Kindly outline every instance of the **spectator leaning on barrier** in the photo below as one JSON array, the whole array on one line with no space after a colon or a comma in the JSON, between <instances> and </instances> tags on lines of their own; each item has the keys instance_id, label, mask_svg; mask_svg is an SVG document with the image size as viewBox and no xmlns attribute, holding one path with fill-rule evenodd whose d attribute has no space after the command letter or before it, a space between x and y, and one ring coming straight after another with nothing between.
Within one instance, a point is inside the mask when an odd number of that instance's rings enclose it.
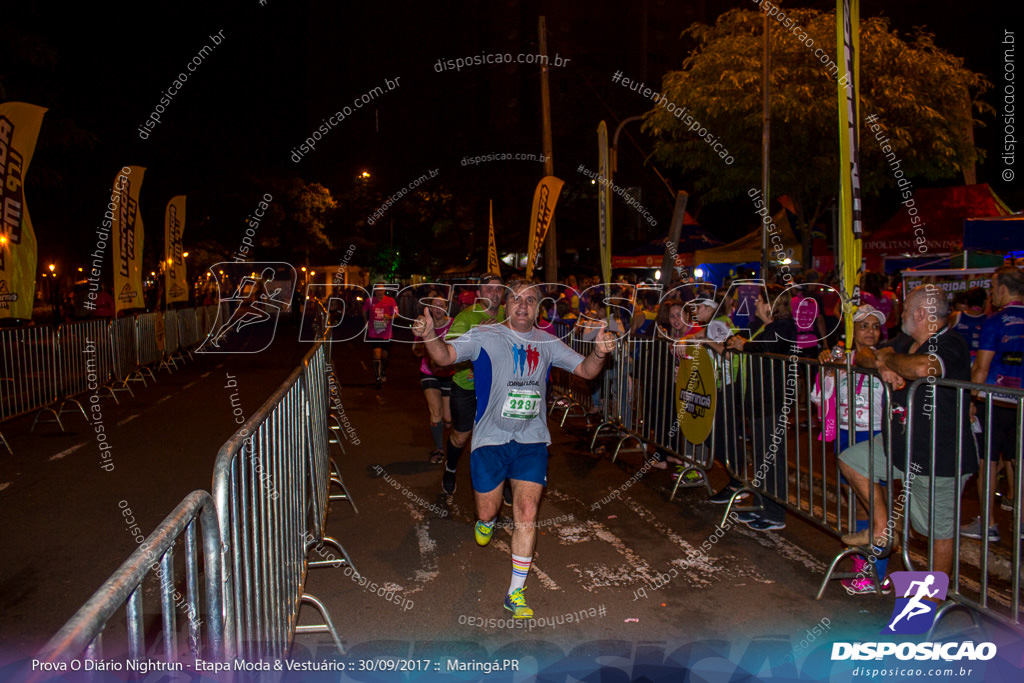
<instances>
[{"instance_id":1,"label":"spectator leaning on barrier","mask_svg":"<svg viewBox=\"0 0 1024 683\"><path fill-rule=\"evenodd\" d=\"M970 379L969 349L962 337L947 327L948 302L944 291L934 284L920 286L907 293L902 316L902 333L877 350L863 349L855 358L858 366L876 369L892 389L892 405L886 407L893 422L892 443L884 445L882 435L846 450L840 457L840 469L863 504L868 506L870 486L874 486L873 529L845 535L842 540L848 545L885 547L897 520L887 520L882 488L878 483L887 473L886 451L892 459L894 478L905 480L904 489L911 488L910 520L913 530L934 539L934 570L950 573L953 565L953 542L956 531L955 505L970 475L977 471L977 450L970 424L968 401L963 401L961 414L957 414L957 389L920 384L913 415L906 415L910 382L923 378L938 378L966 381ZM930 489L932 477L935 485L935 515L929 530ZM909 421L914 427L910 454L906 452L905 430ZM873 457L874 481L869 483L868 457ZM962 437L959 448L955 447L958 428ZM902 514L903 506L893 505L894 513ZM962 476L956 479L959 456ZM930 441L934 426L935 442Z\"/></svg>"},{"instance_id":2,"label":"spectator leaning on barrier","mask_svg":"<svg viewBox=\"0 0 1024 683\"><path fill-rule=\"evenodd\" d=\"M854 373L852 380L844 370L823 369L816 379L810 398L821 410L823 441L828 442L837 441L840 455L850 447L850 430L853 430L853 446L881 434L884 411L884 389L879 378L863 373ZM879 343L881 329L885 322L885 316L871 305L865 304L858 307L853 317L854 325L853 361L858 352L875 347ZM853 570L859 577L842 580L842 584L849 594L874 592L874 583L865 573L868 563L867 557L858 555L853 557ZM870 525L866 507L859 500L855 531L866 532ZM819 354L819 362L845 366L845 354L835 355L826 349ZM885 577L888 558L875 561L879 580ZM849 395L850 381L854 382L854 414L851 426ZM877 550L876 557L885 551L884 547Z\"/></svg>"},{"instance_id":3,"label":"spectator leaning on barrier","mask_svg":"<svg viewBox=\"0 0 1024 683\"><path fill-rule=\"evenodd\" d=\"M1001 309L985 321L980 334L979 346L972 369L971 378L973 382L1016 389L1024 388L1024 271L1011 266L1004 266L993 273L991 281L991 297L993 308ZM1017 412L1020 408L1020 399L992 392L991 432L983 438L991 447L987 502L989 506L988 531L989 540L1000 541L999 529L993 518L992 509L996 485L995 476L1000 459L1004 460L1009 472L1008 481L1013 481L1013 466L1019 451L1020 435L1017 428ZM979 540L982 536L981 522L979 517L961 528L961 535ZM985 507L985 489L979 473L978 490L980 508L983 515ZM987 426L984 402L978 401L976 405L982 425ZM1006 506L1012 510L1012 493ZM983 391L977 397L983 398Z\"/></svg>"},{"instance_id":4,"label":"spectator leaning on barrier","mask_svg":"<svg viewBox=\"0 0 1024 683\"><path fill-rule=\"evenodd\" d=\"M785 410L786 394L790 388L787 382L787 362L779 359L753 358L750 363L751 368L747 403L751 417L754 457L752 483L767 493L785 500L787 492L786 438L779 439L779 432L785 433ZM755 328L748 341L737 335L729 337L725 343L728 349L747 353L793 355L797 329L792 314L792 296L780 285L770 285L759 294L756 304ZM763 508L759 513L749 512L741 513L737 516L752 529L761 531L785 528L785 508L765 495L762 499ZM727 502L738 488L736 479L731 475L729 484L711 498L712 502Z\"/></svg>"}]
</instances>

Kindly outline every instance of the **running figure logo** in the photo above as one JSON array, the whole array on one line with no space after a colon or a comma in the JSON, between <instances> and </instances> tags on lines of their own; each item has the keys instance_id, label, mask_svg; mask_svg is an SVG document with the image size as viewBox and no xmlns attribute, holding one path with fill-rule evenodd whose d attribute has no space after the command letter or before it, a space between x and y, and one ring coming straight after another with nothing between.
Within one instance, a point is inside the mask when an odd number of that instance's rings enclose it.
<instances>
[{"instance_id":1,"label":"running figure logo","mask_svg":"<svg viewBox=\"0 0 1024 683\"><path fill-rule=\"evenodd\" d=\"M514 372L518 375L531 375L536 369L539 362L539 351L530 345L523 344L519 345L513 344L513 366Z\"/></svg>"},{"instance_id":2,"label":"running figure logo","mask_svg":"<svg viewBox=\"0 0 1024 683\"><path fill-rule=\"evenodd\" d=\"M196 351L202 353L257 353L269 347L275 337L277 324L280 313L290 310L296 276L294 270L288 263L223 263L214 265L211 270L220 276L217 280L220 304L215 322L208 337ZM225 296L226 291L233 291L230 297Z\"/></svg>"},{"instance_id":3,"label":"running figure logo","mask_svg":"<svg viewBox=\"0 0 1024 683\"><path fill-rule=\"evenodd\" d=\"M943 572L892 572L890 576L895 590L896 601L889 624L881 633L886 634L921 634L929 630L932 626L937 605L933 600L941 601L945 600L948 588L948 576Z\"/></svg>"}]
</instances>

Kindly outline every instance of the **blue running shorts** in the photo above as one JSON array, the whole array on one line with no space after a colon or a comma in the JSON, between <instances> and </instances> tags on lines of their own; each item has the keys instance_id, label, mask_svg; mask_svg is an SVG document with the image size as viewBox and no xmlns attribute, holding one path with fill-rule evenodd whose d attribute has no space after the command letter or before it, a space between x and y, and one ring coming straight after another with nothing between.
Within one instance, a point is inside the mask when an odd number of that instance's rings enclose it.
<instances>
[{"instance_id":1,"label":"blue running shorts","mask_svg":"<svg viewBox=\"0 0 1024 683\"><path fill-rule=\"evenodd\" d=\"M484 493L492 491L503 484L505 478L538 483L546 487L548 456L547 445L543 443L521 444L513 440L505 444L485 446L473 450L471 454L471 476L473 488L476 492Z\"/></svg>"}]
</instances>

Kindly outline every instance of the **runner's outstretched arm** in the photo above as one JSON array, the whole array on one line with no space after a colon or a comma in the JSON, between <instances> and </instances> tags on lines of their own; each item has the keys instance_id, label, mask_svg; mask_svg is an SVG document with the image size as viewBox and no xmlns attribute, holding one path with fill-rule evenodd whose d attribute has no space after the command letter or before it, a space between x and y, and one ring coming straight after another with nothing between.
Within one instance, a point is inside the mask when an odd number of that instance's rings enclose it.
<instances>
[{"instance_id":1,"label":"runner's outstretched arm","mask_svg":"<svg viewBox=\"0 0 1024 683\"><path fill-rule=\"evenodd\" d=\"M457 356L455 348L451 345L446 343L439 337L434 334L433 318L425 307L422 315L416 318L413 327L414 334L424 340L424 347L435 364L442 367L454 364Z\"/></svg>"},{"instance_id":2,"label":"runner's outstretched arm","mask_svg":"<svg viewBox=\"0 0 1024 683\"><path fill-rule=\"evenodd\" d=\"M615 335L606 331L599 334L593 351L585 357L583 361L575 369L573 374L584 379L595 379L601 371L605 362L605 358L615 350Z\"/></svg>"}]
</instances>

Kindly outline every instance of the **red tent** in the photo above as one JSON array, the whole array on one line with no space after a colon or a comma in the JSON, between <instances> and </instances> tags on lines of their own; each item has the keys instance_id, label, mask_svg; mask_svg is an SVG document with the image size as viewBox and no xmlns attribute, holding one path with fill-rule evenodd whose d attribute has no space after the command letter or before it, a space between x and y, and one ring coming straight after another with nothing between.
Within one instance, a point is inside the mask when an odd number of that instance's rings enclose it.
<instances>
[{"instance_id":1,"label":"red tent","mask_svg":"<svg viewBox=\"0 0 1024 683\"><path fill-rule=\"evenodd\" d=\"M922 188L915 191L907 204L903 205L895 215L863 239L862 252L869 270L882 270L885 256L904 258L918 256L934 257L960 251L962 246L965 219L1006 215L1012 212L995 194L987 184L974 185L943 188ZM919 222L913 223L914 217L921 217Z\"/></svg>"}]
</instances>

